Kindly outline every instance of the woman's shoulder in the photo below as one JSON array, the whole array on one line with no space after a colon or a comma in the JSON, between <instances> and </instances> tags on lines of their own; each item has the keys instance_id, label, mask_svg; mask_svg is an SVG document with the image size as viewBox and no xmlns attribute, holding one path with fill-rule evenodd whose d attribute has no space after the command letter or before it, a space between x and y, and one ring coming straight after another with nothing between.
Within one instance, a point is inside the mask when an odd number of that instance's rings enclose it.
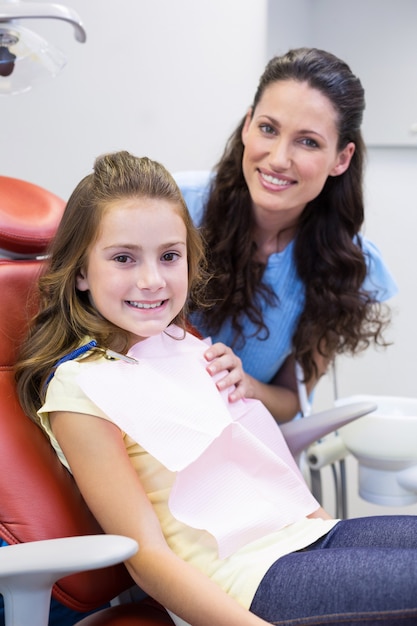
<instances>
[{"instance_id":1,"label":"woman's shoulder","mask_svg":"<svg viewBox=\"0 0 417 626\"><path fill-rule=\"evenodd\" d=\"M196 170L192 171L183 171L172 174L175 180L180 189L191 216L194 222L197 226L201 223L204 207L209 193L210 185L214 175L210 170Z\"/></svg>"},{"instance_id":2,"label":"woman's shoulder","mask_svg":"<svg viewBox=\"0 0 417 626\"><path fill-rule=\"evenodd\" d=\"M382 302L391 298L397 294L398 290L397 284L387 265L379 248L375 243L363 235L358 235L358 238L361 243L367 266L367 276L364 283L363 288L371 294L376 301Z\"/></svg>"},{"instance_id":3,"label":"woman's shoulder","mask_svg":"<svg viewBox=\"0 0 417 626\"><path fill-rule=\"evenodd\" d=\"M198 189L205 186L210 183L213 173L211 170L204 169L206 170L186 170L177 172L173 174L173 176L179 187L187 189L190 188Z\"/></svg>"}]
</instances>

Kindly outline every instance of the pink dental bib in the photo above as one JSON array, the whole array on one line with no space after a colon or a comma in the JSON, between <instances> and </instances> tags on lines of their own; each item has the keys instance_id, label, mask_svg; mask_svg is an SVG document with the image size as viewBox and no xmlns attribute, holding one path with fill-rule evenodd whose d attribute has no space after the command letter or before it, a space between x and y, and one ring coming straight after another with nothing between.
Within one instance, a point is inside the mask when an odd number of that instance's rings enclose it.
<instances>
[{"instance_id":1,"label":"pink dental bib","mask_svg":"<svg viewBox=\"0 0 417 626\"><path fill-rule=\"evenodd\" d=\"M127 363L122 360L107 361L88 368L78 376L78 382L85 393L110 419L168 469L177 473L169 498L169 509L177 519L190 526L207 530L214 536L218 544L220 558L225 558L247 543L290 524L316 510L320 506L310 493L277 425L268 411L259 401L248 399L229 404L227 397L230 390L220 394L215 385L215 380L207 373L204 355L207 344L188 333L184 339L181 330L172 325L166 333L138 342L128 353L138 363Z\"/></svg>"}]
</instances>

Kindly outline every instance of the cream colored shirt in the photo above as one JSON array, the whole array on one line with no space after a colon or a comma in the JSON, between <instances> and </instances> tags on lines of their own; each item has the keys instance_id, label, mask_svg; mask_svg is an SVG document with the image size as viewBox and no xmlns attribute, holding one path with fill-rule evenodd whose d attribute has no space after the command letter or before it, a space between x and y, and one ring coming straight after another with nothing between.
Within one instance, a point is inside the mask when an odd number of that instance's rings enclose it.
<instances>
[{"instance_id":1,"label":"cream colored shirt","mask_svg":"<svg viewBox=\"0 0 417 626\"><path fill-rule=\"evenodd\" d=\"M176 476L125 433L123 434L126 450L152 504L159 519L166 540L171 549L181 558L196 567L216 582L224 590L246 608L249 607L259 584L270 566L283 555L303 548L325 535L338 521L304 518L276 532L271 533L244 546L225 559L219 559L216 541L207 531L196 529L179 522L171 513L168 506L169 492ZM67 362L60 365L49 385L45 403L39 412L41 423L62 463L70 470L64 455L51 430L48 414L53 411L66 411L92 415L104 419L109 419L83 392L77 382L77 375L85 368L94 366L101 360L93 361L80 360Z\"/></svg>"}]
</instances>

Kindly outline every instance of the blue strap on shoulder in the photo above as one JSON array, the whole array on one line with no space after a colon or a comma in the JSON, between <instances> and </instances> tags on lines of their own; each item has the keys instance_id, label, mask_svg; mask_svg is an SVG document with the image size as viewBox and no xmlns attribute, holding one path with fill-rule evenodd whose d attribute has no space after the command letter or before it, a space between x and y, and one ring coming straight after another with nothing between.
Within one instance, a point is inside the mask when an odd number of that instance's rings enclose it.
<instances>
[{"instance_id":1,"label":"blue strap on shoulder","mask_svg":"<svg viewBox=\"0 0 417 626\"><path fill-rule=\"evenodd\" d=\"M93 348L97 347L97 343L94 339L88 343L72 351L68 354L60 359L56 364L47 379L45 384L45 388L49 384L53 377L58 366L67 361L75 359L87 352Z\"/></svg>"}]
</instances>

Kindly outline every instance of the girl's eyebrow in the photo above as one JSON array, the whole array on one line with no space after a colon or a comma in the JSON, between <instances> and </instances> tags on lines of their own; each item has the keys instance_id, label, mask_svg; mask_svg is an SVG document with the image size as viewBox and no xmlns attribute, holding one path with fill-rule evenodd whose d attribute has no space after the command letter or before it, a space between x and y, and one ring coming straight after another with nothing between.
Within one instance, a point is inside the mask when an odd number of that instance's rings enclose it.
<instances>
[{"instance_id":1,"label":"girl's eyebrow","mask_svg":"<svg viewBox=\"0 0 417 626\"><path fill-rule=\"evenodd\" d=\"M120 249L135 251L139 251L143 249L143 246L137 244L127 243L113 243L104 247L105 250ZM178 246L186 246L186 242L181 240L177 241L170 242L164 243L160 243L159 248L163 249Z\"/></svg>"},{"instance_id":2,"label":"girl's eyebrow","mask_svg":"<svg viewBox=\"0 0 417 626\"><path fill-rule=\"evenodd\" d=\"M142 249L142 246L136 245L137 244L125 243L113 243L104 247L104 250L122 249L126 250L130 250L134 251Z\"/></svg>"}]
</instances>

